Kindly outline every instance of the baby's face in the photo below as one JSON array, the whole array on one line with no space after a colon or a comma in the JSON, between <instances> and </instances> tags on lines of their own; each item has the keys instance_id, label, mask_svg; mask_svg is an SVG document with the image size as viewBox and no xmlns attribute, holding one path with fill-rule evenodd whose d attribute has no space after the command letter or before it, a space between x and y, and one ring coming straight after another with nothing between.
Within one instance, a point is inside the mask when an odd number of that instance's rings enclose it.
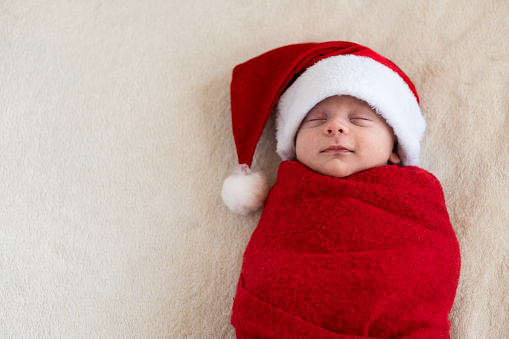
<instances>
[{"instance_id":1,"label":"baby's face","mask_svg":"<svg viewBox=\"0 0 509 339\"><path fill-rule=\"evenodd\" d=\"M391 128L366 102L350 96L334 96L325 99L316 105L307 115L303 121L297 134L296 143L296 156L297 160L316 172L333 177L344 177L375 167L384 166L390 163L399 163L401 158L394 152L395 138Z\"/></svg>"}]
</instances>

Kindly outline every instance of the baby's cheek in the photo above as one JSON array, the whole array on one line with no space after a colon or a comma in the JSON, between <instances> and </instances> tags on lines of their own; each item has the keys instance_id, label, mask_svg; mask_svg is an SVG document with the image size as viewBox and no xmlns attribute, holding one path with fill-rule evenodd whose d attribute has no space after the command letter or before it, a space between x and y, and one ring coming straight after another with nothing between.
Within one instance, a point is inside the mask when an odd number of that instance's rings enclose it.
<instances>
[{"instance_id":1,"label":"baby's cheek","mask_svg":"<svg viewBox=\"0 0 509 339\"><path fill-rule=\"evenodd\" d=\"M297 140L296 149L296 159L300 162L306 165L307 165L310 159L312 152L310 144L307 140L303 139L299 139Z\"/></svg>"},{"instance_id":2,"label":"baby's cheek","mask_svg":"<svg viewBox=\"0 0 509 339\"><path fill-rule=\"evenodd\" d=\"M305 133L303 133L299 130L295 138L295 147L297 156L298 158L299 154L302 154L302 150L305 144L303 140L306 137L302 135Z\"/></svg>"}]
</instances>

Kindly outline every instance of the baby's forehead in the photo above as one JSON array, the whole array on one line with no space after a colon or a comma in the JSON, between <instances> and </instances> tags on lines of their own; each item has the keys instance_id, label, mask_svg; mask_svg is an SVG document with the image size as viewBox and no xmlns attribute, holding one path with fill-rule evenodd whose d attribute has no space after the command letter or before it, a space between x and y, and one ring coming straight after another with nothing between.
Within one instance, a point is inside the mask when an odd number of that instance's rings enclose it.
<instances>
[{"instance_id":1,"label":"baby's forehead","mask_svg":"<svg viewBox=\"0 0 509 339\"><path fill-rule=\"evenodd\" d=\"M324 99L319 102L307 112L307 115L318 110L322 108L347 108L355 110L361 110L364 112L370 112L378 116L383 119L374 107L367 102L361 99L357 98L353 96L345 95L333 95L335 96L330 96Z\"/></svg>"}]
</instances>

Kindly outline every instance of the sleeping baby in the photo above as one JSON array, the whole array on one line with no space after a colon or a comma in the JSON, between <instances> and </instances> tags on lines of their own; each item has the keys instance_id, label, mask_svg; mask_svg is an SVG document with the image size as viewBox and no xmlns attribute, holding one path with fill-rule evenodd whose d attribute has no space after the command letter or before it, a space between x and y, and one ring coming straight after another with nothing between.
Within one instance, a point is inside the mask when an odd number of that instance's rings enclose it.
<instances>
[{"instance_id":1,"label":"sleeping baby","mask_svg":"<svg viewBox=\"0 0 509 339\"><path fill-rule=\"evenodd\" d=\"M264 205L262 215L245 251L231 318L238 338L450 338L448 316L453 304L460 272L460 254L458 242L448 216L441 185L432 174L418 167L420 145L425 127L416 90L409 78L392 62L364 46L348 42L328 42L285 46L265 53L234 68L231 90L233 132L240 166L236 174L226 179L222 191L223 200L233 212L245 215ZM250 170L256 145L272 111L276 114L277 151L283 160L278 169L277 181L269 193L264 175Z\"/></svg>"}]
</instances>

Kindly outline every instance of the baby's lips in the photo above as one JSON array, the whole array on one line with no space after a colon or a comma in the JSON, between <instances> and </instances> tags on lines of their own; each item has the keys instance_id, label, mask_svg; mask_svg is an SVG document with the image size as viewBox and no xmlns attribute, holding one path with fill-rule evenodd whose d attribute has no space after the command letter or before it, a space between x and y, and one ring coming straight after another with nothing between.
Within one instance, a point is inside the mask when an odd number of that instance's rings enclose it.
<instances>
[{"instance_id":1,"label":"baby's lips","mask_svg":"<svg viewBox=\"0 0 509 339\"><path fill-rule=\"evenodd\" d=\"M322 153L327 152L334 153L332 152L343 153L347 153L352 152L349 148L341 145L332 145L322 151Z\"/></svg>"}]
</instances>

